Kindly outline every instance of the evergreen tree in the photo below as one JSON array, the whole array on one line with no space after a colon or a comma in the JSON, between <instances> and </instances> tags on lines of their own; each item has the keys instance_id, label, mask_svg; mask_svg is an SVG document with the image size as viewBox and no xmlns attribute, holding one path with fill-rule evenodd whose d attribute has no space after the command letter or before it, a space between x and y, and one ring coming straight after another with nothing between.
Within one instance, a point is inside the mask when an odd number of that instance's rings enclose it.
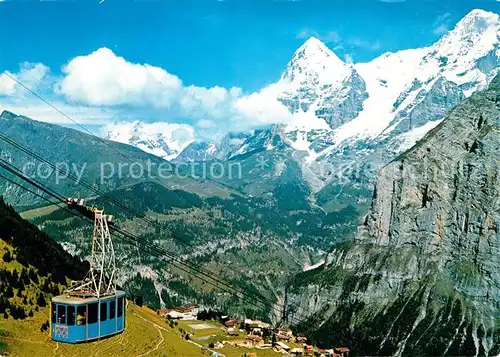
<instances>
[{"instance_id":1,"label":"evergreen tree","mask_svg":"<svg viewBox=\"0 0 500 357\"><path fill-rule=\"evenodd\" d=\"M30 278L28 272L24 267L21 272L20 279L24 285L29 285L30 283Z\"/></svg>"},{"instance_id":2,"label":"evergreen tree","mask_svg":"<svg viewBox=\"0 0 500 357\"><path fill-rule=\"evenodd\" d=\"M45 297L41 291L38 295L37 300L37 305L41 307L43 307L47 306L47 305Z\"/></svg>"},{"instance_id":3,"label":"evergreen tree","mask_svg":"<svg viewBox=\"0 0 500 357\"><path fill-rule=\"evenodd\" d=\"M9 250L5 249L4 251L3 258L2 258L4 262L8 263L12 261L12 256Z\"/></svg>"},{"instance_id":4,"label":"evergreen tree","mask_svg":"<svg viewBox=\"0 0 500 357\"><path fill-rule=\"evenodd\" d=\"M8 300L2 298L1 300L0 298L0 313L4 313L9 306L10 305Z\"/></svg>"},{"instance_id":5,"label":"evergreen tree","mask_svg":"<svg viewBox=\"0 0 500 357\"><path fill-rule=\"evenodd\" d=\"M142 308L143 304L143 297L141 296L136 296L135 301L135 303L137 306L141 306Z\"/></svg>"},{"instance_id":6,"label":"evergreen tree","mask_svg":"<svg viewBox=\"0 0 500 357\"><path fill-rule=\"evenodd\" d=\"M32 282L36 284L40 283L39 282L38 276L36 272L33 268L30 268L28 272L29 277Z\"/></svg>"},{"instance_id":7,"label":"evergreen tree","mask_svg":"<svg viewBox=\"0 0 500 357\"><path fill-rule=\"evenodd\" d=\"M12 286L10 285L8 285L5 291L5 297L8 298L12 298L14 296L14 292Z\"/></svg>"},{"instance_id":8,"label":"evergreen tree","mask_svg":"<svg viewBox=\"0 0 500 357\"><path fill-rule=\"evenodd\" d=\"M19 275L16 269L15 268L12 272L12 280L15 284L15 282L19 281Z\"/></svg>"},{"instance_id":9,"label":"evergreen tree","mask_svg":"<svg viewBox=\"0 0 500 357\"><path fill-rule=\"evenodd\" d=\"M46 293L50 293L51 292L50 279L51 278L46 278L42 287L42 291Z\"/></svg>"}]
</instances>

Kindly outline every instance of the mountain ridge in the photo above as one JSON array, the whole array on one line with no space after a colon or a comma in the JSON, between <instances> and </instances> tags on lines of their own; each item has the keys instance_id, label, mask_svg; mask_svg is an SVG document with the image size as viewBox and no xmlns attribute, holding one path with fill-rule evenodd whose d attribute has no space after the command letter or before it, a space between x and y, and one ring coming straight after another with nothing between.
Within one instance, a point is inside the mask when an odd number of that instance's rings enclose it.
<instances>
[{"instance_id":1,"label":"mountain ridge","mask_svg":"<svg viewBox=\"0 0 500 357\"><path fill-rule=\"evenodd\" d=\"M450 112L444 121L427 133L419 143L385 166L379 174L369 213L358 230L355 241L335 246L329 254L323 267L300 275L287 289L288 313L295 318L317 321L318 330L309 332L317 340L327 343L339 341L353 347L357 354L380 355L496 355L500 352L499 325L500 278L498 267L500 260L500 193L498 189L500 146L500 75L496 76L488 90L473 95Z\"/></svg>"}]
</instances>

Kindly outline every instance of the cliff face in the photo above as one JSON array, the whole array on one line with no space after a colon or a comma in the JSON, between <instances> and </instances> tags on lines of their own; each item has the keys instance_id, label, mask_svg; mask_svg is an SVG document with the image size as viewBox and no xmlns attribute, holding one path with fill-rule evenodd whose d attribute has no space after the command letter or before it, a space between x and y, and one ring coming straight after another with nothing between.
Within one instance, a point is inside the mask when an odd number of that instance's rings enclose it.
<instances>
[{"instance_id":1,"label":"cliff face","mask_svg":"<svg viewBox=\"0 0 500 357\"><path fill-rule=\"evenodd\" d=\"M500 77L496 76L487 91L474 95L455 108L446 119L412 148L382 169L375 190L371 209L352 244L337 247L329 254L326 265L320 270L304 273L289 287L287 294L288 322L294 324L303 319L314 322L298 325L319 342L329 345L348 344L358 353L388 355L497 355L500 351Z\"/></svg>"}]
</instances>

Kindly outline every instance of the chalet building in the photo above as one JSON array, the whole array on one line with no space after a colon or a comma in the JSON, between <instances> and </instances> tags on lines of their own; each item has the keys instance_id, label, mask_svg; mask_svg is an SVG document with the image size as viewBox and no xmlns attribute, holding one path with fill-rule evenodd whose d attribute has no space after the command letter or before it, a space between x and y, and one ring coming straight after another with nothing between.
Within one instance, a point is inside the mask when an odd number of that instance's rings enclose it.
<instances>
[{"instance_id":1,"label":"chalet building","mask_svg":"<svg viewBox=\"0 0 500 357\"><path fill-rule=\"evenodd\" d=\"M284 341L291 342L294 337L293 334L292 330L288 329L278 329L278 331L276 333L276 338L279 340Z\"/></svg>"},{"instance_id":2,"label":"chalet building","mask_svg":"<svg viewBox=\"0 0 500 357\"><path fill-rule=\"evenodd\" d=\"M258 343L264 340L263 339L261 336L252 335L248 335L250 336L247 336L246 340L250 341L254 343Z\"/></svg>"},{"instance_id":3,"label":"chalet building","mask_svg":"<svg viewBox=\"0 0 500 357\"><path fill-rule=\"evenodd\" d=\"M199 310L196 306L190 305L188 306L184 306L175 308L168 311L165 317L169 319L188 320L196 320Z\"/></svg>"},{"instance_id":4,"label":"chalet building","mask_svg":"<svg viewBox=\"0 0 500 357\"><path fill-rule=\"evenodd\" d=\"M157 309L157 314L162 317L166 317L169 312L173 310L171 309L159 309L158 311Z\"/></svg>"},{"instance_id":5,"label":"chalet building","mask_svg":"<svg viewBox=\"0 0 500 357\"><path fill-rule=\"evenodd\" d=\"M297 336L299 337L296 337L295 341L297 342L295 343L299 343L303 344L307 343L307 338L302 336Z\"/></svg>"}]
</instances>

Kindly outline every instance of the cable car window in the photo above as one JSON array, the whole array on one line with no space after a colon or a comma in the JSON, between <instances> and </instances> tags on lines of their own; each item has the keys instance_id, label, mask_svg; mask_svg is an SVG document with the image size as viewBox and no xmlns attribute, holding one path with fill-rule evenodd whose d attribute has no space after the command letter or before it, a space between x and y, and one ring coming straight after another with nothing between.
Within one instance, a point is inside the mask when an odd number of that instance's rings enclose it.
<instances>
[{"instance_id":1,"label":"cable car window","mask_svg":"<svg viewBox=\"0 0 500 357\"><path fill-rule=\"evenodd\" d=\"M66 306L64 305L59 305L57 306L58 322L60 324L66 324Z\"/></svg>"},{"instance_id":2,"label":"cable car window","mask_svg":"<svg viewBox=\"0 0 500 357\"><path fill-rule=\"evenodd\" d=\"M73 306L67 306L67 324L71 326L73 326L75 323L75 307Z\"/></svg>"},{"instance_id":3,"label":"cable car window","mask_svg":"<svg viewBox=\"0 0 500 357\"><path fill-rule=\"evenodd\" d=\"M110 319L114 319L115 317L116 307L116 303L115 301L111 301L110 304L110 312L109 317Z\"/></svg>"},{"instance_id":4,"label":"cable car window","mask_svg":"<svg viewBox=\"0 0 500 357\"><path fill-rule=\"evenodd\" d=\"M77 309L77 325L85 325L86 323L86 306L78 306Z\"/></svg>"},{"instance_id":5,"label":"cable car window","mask_svg":"<svg viewBox=\"0 0 500 357\"><path fill-rule=\"evenodd\" d=\"M88 324L92 324L97 322L98 318L98 304L96 303L91 303L93 304L88 304Z\"/></svg>"},{"instance_id":6,"label":"cable car window","mask_svg":"<svg viewBox=\"0 0 500 357\"><path fill-rule=\"evenodd\" d=\"M121 298L118 298L118 303L117 310L118 308L117 317L121 317L123 314L123 297L119 297Z\"/></svg>"},{"instance_id":7,"label":"cable car window","mask_svg":"<svg viewBox=\"0 0 500 357\"><path fill-rule=\"evenodd\" d=\"M52 323L56 323L57 322L56 319L56 306L53 302L51 305L52 316L51 321Z\"/></svg>"},{"instance_id":8,"label":"cable car window","mask_svg":"<svg viewBox=\"0 0 500 357\"><path fill-rule=\"evenodd\" d=\"M106 321L107 319L107 302L101 302L100 307L100 321Z\"/></svg>"}]
</instances>

